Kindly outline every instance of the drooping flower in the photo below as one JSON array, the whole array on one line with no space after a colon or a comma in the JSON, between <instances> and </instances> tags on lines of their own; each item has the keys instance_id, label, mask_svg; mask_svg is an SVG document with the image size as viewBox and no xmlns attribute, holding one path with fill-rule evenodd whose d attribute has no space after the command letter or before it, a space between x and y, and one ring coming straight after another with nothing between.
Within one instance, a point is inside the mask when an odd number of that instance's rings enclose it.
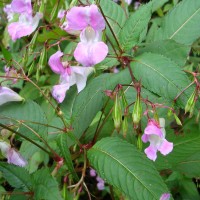
<instances>
[{"instance_id":1,"label":"drooping flower","mask_svg":"<svg viewBox=\"0 0 200 200\"><path fill-rule=\"evenodd\" d=\"M19 20L20 21L11 23L8 27L8 32L11 37L13 41L15 41L20 38L31 34L31 33L35 31L39 23L39 21L42 17L43 15L40 13L36 13L36 15L34 17L25 15L25 14L20 15Z\"/></svg>"},{"instance_id":2,"label":"drooping flower","mask_svg":"<svg viewBox=\"0 0 200 200\"><path fill-rule=\"evenodd\" d=\"M96 31L103 31L101 30L105 29L105 22L103 17L99 11L98 12L98 8L96 5L92 4L93 5L82 7L74 7L70 9L67 13L66 17L67 21L66 27L63 29L70 33L72 32L70 31L81 31L87 27L89 26L93 28Z\"/></svg>"},{"instance_id":3,"label":"drooping flower","mask_svg":"<svg viewBox=\"0 0 200 200\"><path fill-rule=\"evenodd\" d=\"M13 148L11 148L10 144L7 143L3 141L0 141L0 148L3 155L4 156L7 158L7 162L15 165L23 167L27 165L27 161Z\"/></svg>"},{"instance_id":4,"label":"drooping flower","mask_svg":"<svg viewBox=\"0 0 200 200\"><path fill-rule=\"evenodd\" d=\"M96 179L98 183L97 182L97 186L98 190L104 190L105 188L105 183L103 179L100 177L98 175Z\"/></svg>"},{"instance_id":5,"label":"drooping flower","mask_svg":"<svg viewBox=\"0 0 200 200\"><path fill-rule=\"evenodd\" d=\"M60 51L58 51L50 57L49 62L49 66L51 67L52 71L58 74L60 74L60 78L59 85L55 85L52 90L52 94L55 99L60 103L64 100L66 92L71 86L76 84L77 85L78 93L82 90L83 90L86 85L87 78L89 74L93 71L93 68L91 67L85 67L69 66L67 62L61 62L61 58L63 55L64 54Z\"/></svg>"},{"instance_id":6,"label":"drooping flower","mask_svg":"<svg viewBox=\"0 0 200 200\"><path fill-rule=\"evenodd\" d=\"M162 195L159 200L169 200L170 198L170 194L169 193L166 193L162 194Z\"/></svg>"},{"instance_id":7,"label":"drooping flower","mask_svg":"<svg viewBox=\"0 0 200 200\"><path fill-rule=\"evenodd\" d=\"M103 42L101 40L101 36L100 32L96 31L91 27L88 27L82 31L80 35L80 38L81 42L79 42L74 52L74 56L76 60L84 66L92 66L104 60L108 53L108 49L107 45Z\"/></svg>"},{"instance_id":8,"label":"drooping flower","mask_svg":"<svg viewBox=\"0 0 200 200\"><path fill-rule=\"evenodd\" d=\"M172 151L173 147L173 143L167 141L165 138L166 133L165 132L165 122L164 118L160 118L159 121L159 125L154 119L150 119L147 126L144 131L144 133L142 137L142 141L146 143L146 142L150 142L150 146L144 150L148 158L154 161L156 160L157 156L157 151L159 151L162 153L160 154L166 155Z\"/></svg>"},{"instance_id":9,"label":"drooping flower","mask_svg":"<svg viewBox=\"0 0 200 200\"><path fill-rule=\"evenodd\" d=\"M9 88L5 87L1 87L0 85L0 105L1 105L8 102L15 101L22 101L23 99L22 97L15 92Z\"/></svg>"}]
</instances>

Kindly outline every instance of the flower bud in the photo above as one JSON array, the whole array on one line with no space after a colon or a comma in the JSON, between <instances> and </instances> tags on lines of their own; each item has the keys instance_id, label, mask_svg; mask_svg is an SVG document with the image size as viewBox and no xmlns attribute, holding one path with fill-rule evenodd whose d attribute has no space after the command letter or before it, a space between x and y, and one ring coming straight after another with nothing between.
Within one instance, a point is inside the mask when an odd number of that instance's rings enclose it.
<instances>
[{"instance_id":1,"label":"flower bud","mask_svg":"<svg viewBox=\"0 0 200 200\"><path fill-rule=\"evenodd\" d=\"M33 61L29 68L28 72L28 76L30 76L31 75L33 71L35 66L35 62Z\"/></svg>"},{"instance_id":2,"label":"flower bud","mask_svg":"<svg viewBox=\"0 0 200 200\"><path fill-rule=\"evenodd\" d=\"M114 105L113 114L114 125L118 132L120 129L122 117L121 106L120 100L118 94L116 94L115 99Z\"/></svg>"},{"instance_id":3,"label":"flower bud","mask_svg":"<svg viewBox=\"0 0 200 200\"><path fill-rule=\"evenodd\" d=\"M190 117L192 117L194 109L195 103L196 90L195 90L190 97L187 102L185 108L185 113L189 112L190 114L189 118Z\"/></svg>"},{"instance_id":4,"label":"flower bud","mask_svg":"<svg viewBox=\"0 0 200 200\"><path fill-rule=\"evenodd\" d=\"M134 105L133 110L132 117L134 125L134 128L138 128L137 127L141 119L142 115L142 107L139 95L138 94L137 99Z\"/></svg>"}]
</instances>

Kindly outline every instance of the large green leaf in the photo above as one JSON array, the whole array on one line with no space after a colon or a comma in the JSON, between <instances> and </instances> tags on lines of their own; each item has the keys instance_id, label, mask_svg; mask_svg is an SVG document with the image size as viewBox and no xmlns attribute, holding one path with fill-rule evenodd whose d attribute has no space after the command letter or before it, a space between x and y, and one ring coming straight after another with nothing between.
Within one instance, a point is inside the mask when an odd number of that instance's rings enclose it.
<instances>
[{"instance_id":1,"label":"large green leaf","mask_svg":"<svg viewBox=\"0 0 200 200\"><path fill-rule=\"evenodd\" d=\"M58 188L58 184L54 178L55 177L52 177L48 169L42 169L40 170L39 170L33 174L33 186L34 196L34 200L42 200L40 199L47 200L60 200L62 199L60 195L59 189Z\"/></svg>"},{"instance_id":2,"label":"large green leaf","mask_svg":"<svg viewBox=\"0 0 200 200\"><path fill-rule=\"evenodd\" d=\"M0 118L3 123L8 125L12 124L17 126L15 127L19 127L19 132L27 137L28 137L35 140L39 140L39 138L35 135L34 131L38 134L43 138L46 139L47 137L47 127L45 126L47 123L46 117L39 105L32 101L28 101L24 102L14 102L5 104L1 106L0 107Z\"/></svg>"},{"instance_id":3,"label":"large green leaf","mask_svg":"<svg viewBox=\"0 0 200 200\"><path fill-rule=\"evenodd\" d=\"M143 86L147 88L149 90L168 100L173 100L178 94L182 92L182 90L190 84L190 82L188 78L184 72L170 59L158 54L149 53L145 53L135 58L136 61L131 63L132 69L135 76L137 80L141 80ZM184 107L191 93L191 87L184 92L180 96L177 101L177 102L180 106Z\"/></svg>"},{"instance_id":4,"label":"large green leaf","mask_svg":"<svg viewBox=\"0 0 200 200\"><path fill-rule=\"evenodd\" d=\"M106 27L106 33L109 38L110 41L117 47L116 41L115 40L111 32L110 28L111 26L111 30L112 29L116 37L117 38L126 20L126 16L124 11L121 6L120 6L111 0L100 0L100 4L102 11L103 9L103 14L104 14L110 26L109 28L108 24Z\"/></svg>"},{"instance_id":5,"label":"large green leaf","mask_svg":"<svg viewBox=\"0 0 200 200\"><path fill-rule=\"evenodd\" d=\"M143 53L148 52L160 54L172 60L179 66L184 66L185 63L191 47L181 44L178 43L173 40L162 40L160 41L156 41L152 43L148 44L143 48L141 48L136 52L138 56L139 55Z\"/></svg>"},{"instance_id":6,"label":"large green leaf","mask_svg":"<svg viewBox=\"0 0 200 200\"><path fill-rule=\"evenodd\" d=\"M88 158L91 164L98 173L105 181L121 190L124 193L131 199L140 200L158 200L163 193L167 193L168 189L159 175L156 169L151 161L147 159L145 155L138 151L135 146L127 142L116 137L108 137L101 140L94 145L88 152Z\"/></svg>"},{"instance_id":7,"label":"large green leaf","mask_svg":"<svg viewBox=\"0 0 200 200\"><path fill-rule=\"evenodd\" d=\"M119 36L120 42L121 45L124 50L129 50L137 44L143 40L146 34L149 20L150 20L151 15L152 5L151 3L148 4L143 6L139 8L136 12L132 14L126 22L123 28L120 32Z\"/></svg>"},{"instance_id":8,"label":"large green leaf","mask_svg":"<svg viewBox=\"0 0 200 200\"><path fill-rule=\"evenodd\" d=\"M191 45L196 39L200 37L200 28L199 24L200 18L200 1L198 0L183 0L183 1L173 8L174 9L170 12L164 17L163 22L160 29L158 33L158 38L154 38L157 40L158 39L172 39L182 44L184 44Z\"/></svg>"},{"instance_id":9,"label":"large green leaf","mask_svg":"<svg viewBox=\"0 0 200 200\"><path fill-rule=\"evenodd\" d=\"M13 165L6 163L0 162L0 171L2 172L3 176L8 182L11 186L16 188L18 189L22 189L24 191L29 191L31 188L31 184L32 184L30 175L29 175L28 171L24 168Z\"/></svg>"},{"instance_id":10,"label":"large green leaf","mask_svg":"<svg viewBox=\"0 0 200 200\"><path fill-rule=\"evenodd\" d=\"M72 125L74 129L74 134L79 138L84 132L90 124L94 118L97 113L97 112L101 110L107 98L104 92L106 90L113 90L116 86L118 84L129 84L131 83L131 79L127 69L122 71L122 72L115 74L105 74L98 76L99 77L93 79L87 86L77 97L74 103L72 115Z\"/></svg>"}]
</instances>

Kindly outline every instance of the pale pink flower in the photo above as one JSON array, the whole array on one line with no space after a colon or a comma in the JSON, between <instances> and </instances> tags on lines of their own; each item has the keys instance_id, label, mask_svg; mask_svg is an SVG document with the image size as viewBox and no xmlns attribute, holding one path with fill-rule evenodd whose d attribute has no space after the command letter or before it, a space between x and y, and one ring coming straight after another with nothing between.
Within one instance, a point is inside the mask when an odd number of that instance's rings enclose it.
<instances>
[{"instance_id":1,"label":"pale pink flower","mask_svg":"<svg viewBox=\"0 0 200 200\"><path fill-rule=\"evenodd\" d=\"M90 175L91 177L95 177L96 175L96 171L94 169L90 168Z\"/></svg>"},{"instance_id":2,"label":"pale pink flower","mask_svg":"<svg viewBox=\"0 0 200 200\"><path fill-rule=\"evenodd\" d=\"M84 66L92 66L104 60L108 53L108 47L105 43L101 41L101 36L100 32L96 31L91 27L88 27L82 31L80 37L81 42L79 42L74 52L74 56L76 60Z\"/></svg>"},{"instance_id":3,"label":"pale pink flower","mask_svg":"<svg viewBox=\"0 0 200 200\"><path fill-rule=\"evenodd\" d=\"M74 7L72 8L68 11L66 16L67 20L67 24L65 28L66 31L70 33L72 31L77 30L81 31L87 27L89 26L93 28L96 31L103 31L101 30L105 29L105 23L104 19L99 11L97 6L93 4L92 5L83 7Z\"/></svg>"},{"instance_id":4,"label":"pale pink flower","mask_svg":"<svg viewBox=\"0 0 200 200\"><path fill-rule=\"evenodd\" d=\"M146 143L146 142L150 142L150 146L144 150L148 158L154 161L156 160L157 156L157 151L159 151L162 153L160 154L166 155L172 151L173 147L173 143L168 142L165 138L166 133L165 132L164 125L165 127L165 122L164 118L160 118L159 120L160 124L157 123L154 119L150 119L147 126L144 131L144 133L142 137L142 141Z\"/></svg>"},{"instance_id":5,"label":"pale pink flower","mask_svg":"<svg viewBox=\"0 0 200 200\"><path fill-rule=\"evenodd\" d=\"M49 66L51 67L52 71L58 74L60 74L60 78L59 85L55 85L52 90L52 96L56 99L58 103L62 103L63 99L64 100L66 92L71 86L76 84L77 86L78 93L84 89L86 85L88 75L93 71L93 68L91 67L85 67L69 66L67 62L61 62L61 58L63 55L64 54L60 51L58 51L50 57L49 62Z\"/></svg>"},{"instance_id":6,"label":"pale pink flower","mask_svg":"<svg viewBox=\"0 0 200 200\"><path fill-rule=\"evenodd\" d=\"M36 13L36 15L34 17L25 15L24 14L20 15L19 20L18 22L14 22L9 25L8 28L8 32L11 37L13 41L15 41L19 38L29 35L36 30L37 27L39 23L39 21L42 17L43 15L40 13Z\"/></svg>"},{"instance_id":7,"label":"pale pink flower","mask_svg":"<svg viewBox=\"0 0 200 200\"><path fill-rule=\"evenodd\" d=\"M162 195L159 200L169 200L170 198L170 194L169 193L166 193L162 194Z\"/></svg>"},{"instance_id":8,"label":"pale pink flower","mask_svg":"<svg viewBox=\"0 0 200 200\"><path fill-rule=\"evenodd\" d=\"M27 161L13 148L11 148L10 144L7 143L3 141L0 141L0 147L3 157L4 155L7 159L7 162L15 165L23 167L27 165Z\"/></svg>"},{"instance_id":9,"label":"pale pink flower","mask_svg":"<svg viewBox=\"0 0 200 200\"><path fill-rule=\"evenodd\" d=\"M104 190L105 188L105 183L103 179L100 177L98 175L96 179L98 183L97 182L97 186L98 190Z\"/></svg>"},{"instance_id":10,"label":"pale pink flower","mask_svg":"<svg viewBox=\"0 0 200 200\"><path fill-rule=\"evenodd\" d=\"M11 21L13 18L14 14L23 14L27 15L27 17L32 15L32 9L31 0L13 0L11 3L11 4L6 5L3 10L4 10L4 11L7 15L8 21Z\"/></svg>"},{"instance_id":11,"label":"pale pink flower","mask_svg":"<svg viewBox=\"0 0 200 200\"><path fill-rule=\"evenodd\" d=\"M62 9L60 9L58 13L58 16L56 16L60 19L62 19L65 15L66 11Z\"/></svg>"},{"instance_id":12,"label":"pale pink flower","mask_svg":"<svg viewBox=\"0 0 200 200\"><path fill-rule=\"evenodd\" d=\"M15 92L9 88L5 87L1 87L0 85L0 105L1 105L8 102L15 101L22 101L23 99L22 97Z\"/></svg>"}]
</instances>

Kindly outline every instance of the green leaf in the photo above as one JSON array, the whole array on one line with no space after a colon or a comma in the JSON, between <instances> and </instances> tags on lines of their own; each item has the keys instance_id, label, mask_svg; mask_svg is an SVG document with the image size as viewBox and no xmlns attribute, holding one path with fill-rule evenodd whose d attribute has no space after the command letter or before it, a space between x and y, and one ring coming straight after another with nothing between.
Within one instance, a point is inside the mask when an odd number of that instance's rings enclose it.
<instances>
[{"instance_id":1,"label":"green leaf","mask_svg":"<svg viewBox=\"0 0 200 200\"><path fill-rule=\"evenodd\" d=\"M61 152L65 159L65 162L69 170L76 181L78 181L78 177L74 169L71 156L69 149L67 145L67 140L68 138L66 134L60 134L58 138L58 145L61 151Z\"/></svg>"},{"instance_id":2,"label":"green leaf","mask_svg":"<svg viewBox=\"0 0 200 200\"><path fill-rule=\"evenodd\" d=\"M24 168L13 165L6 163L0 162L0 171L2 172L3 176L8 182L11 186L16 188L18 189L22 189L24 191L29 191L31 188L31 183L32 185L31 178L31 177L27 170Z\"/></svg>"},{"instance_id":3,"label":"green leaf","mask_svg":"<svg viewBox=\"0 0 200 200\"><path fill-rule=\"evenodd\" d=\"M41 169L34 173L33 176L33 186L34 196L34 200L39 200L43 199L44 200L60 200L62 199L60 195L59 189L58 188L58 184L54 178L51 175L48 169Z\"/></svg>"},{"instance_id":4,"label":"green leaf","mask_svg":"<svg viewBox=\"0 0 200 200\"><path fill-rule=\"evenodd\" d=\"M147 45L144 48L140 48L136 53L137 53L136 56L146 52L148 52L160 54L174 61L177 65L182 67L185 63L190 50L190 47L182 44L180 44L172 40L163 40L159 41L156 41Z\"/></svg>"},{"instance_id":5,"label":"green leaf","mask_svg":"<svg viewBox=\"0 0 200 200\"><path fill-rule=\"evenodd\" d=\"M178 94L182 92L182 90L190 84L190 82L188 78L184 72L177 66L177 64L170 60L170 59L158 54L149 53L145 53L135 58L136 61L131 63L131 66L134 74L137 80L141 80L143 86L147 88L149 90L168 100L174 100L174 99ZM190 88L183 92L177 100L178 105L179 105L184 108L185 105L192 91L192 88Z\"/></svg>"},{"instance_id":6,"label":"green leaf","mask_svg":"<svg viewBox=\"0 0 200 200\"><path fill-rule=\"evenodd\" d=\"M1 106L0 107L0 116L1 122L8 125L12 124L19 128L18 132L19 132L25 136L31 138L29 139L39 140L39 138L35 135L34 131L38 134L43 138L46 139L47 137L47 127L43 125L47 124L46 116L42 110L39 105L32 101L27 101L25 102L19 102L21 103L16 102L8 103Z\"/></svg>"},{"instance_id":7,"label":"green leaf","mask_svg":"<svg viewBox=\"0 0 200 200\"><path fill-rule=\"evenodd\" d=\"M148 25L151 15L152 4L150 3L148 4L143 6L139 8L136 12L132 14L126 22L123 28L120 32L119 37L120 43L123 49L125 50L129 50L137 44L141 42L144 38L146 35Z\"/></svg>"},{"instance_id":8,"label":"green leaf","mask_svg":"<svg viewBox=\"0 0 200 200\"><path fill-rule=\"evenodd\" d=\"M160 1L156 0L152 0L152 10L153 12L157 10L162 7L165 3L169 1L170 0L158 0Z\"/></svg>"},{"instance_id":9,"label":"green leaf","mask_svg":"<svg viewBox=\"0 0 200 200\"><path fill-rule=\"evenodd\" d=\"M121 6L120 6L111 0L100 0L100 6L103 11L103 13L105 16L108 22L116 37L117 38L126 20L126 16L124 11ZM117 46L116 42L112 34L108 25L106 27L106 33L108 36L110 41L116 46Z\"/></svg>"},{"instance_id":10,"label":"green leaf","mask_svg":"<svg viewBox=\"0 0 200 200\"><path fill-rule=\"evenodd\" d=\"M158 200L163 193L167 193L168 189L159 175L156 169L151 161L147 159L145 155L138 151L134 145L127 143L127 142L116 137L109 137L103 139L95 144L88 152L88 158L91 164L102 178L107 182L115 187L119 189L124 193L131 199L146 200Z\"/></svg>"},{"instance_id":11,"label":"green leaf","mask_svg":"<svg viewBox=\"0 0 200 200\"><path fill-rule=\"evenodd\" d=\"M72 112L72 126L74 129L73 131L76 136L76 137L81 138L80 137L84 132L90 124L94 118L96 116L97 112L101 110L107 98L105 94L104 93L105 90L113 90L116 86L118 84L129 84L131 83L131 79L128 70L123 70L122 72L115 74L103 74L92 80L87 86L77 97L74 103L73 109Z\"/></svg>"},{"instance_id":12,"label":"green leaf","mask_svg":"<svg viewBox=\"0 0 200 200\"><path fill-rule=\"evenodd\" d=\"M199 24L200 18L200 1L194 0L184 0L181 2L170 11L164 18L161 27L159 31L156 39L172 39L182 44L191 45L196 39L200 37L200 28Z\"/></svg>"},{"instance_id":13,"label":"green leaf","mask_svg":"<svg viewBox=\"0 0 200 200\"><path fill-rule=\"evenodd\" d=\"M106 58L101 62L99 64L95 65L95 69L105 69L103 70L111 68L120 64L118 60L117 59L117 58L112 57L108 57Z\"/></svg>"}]
</instances>

